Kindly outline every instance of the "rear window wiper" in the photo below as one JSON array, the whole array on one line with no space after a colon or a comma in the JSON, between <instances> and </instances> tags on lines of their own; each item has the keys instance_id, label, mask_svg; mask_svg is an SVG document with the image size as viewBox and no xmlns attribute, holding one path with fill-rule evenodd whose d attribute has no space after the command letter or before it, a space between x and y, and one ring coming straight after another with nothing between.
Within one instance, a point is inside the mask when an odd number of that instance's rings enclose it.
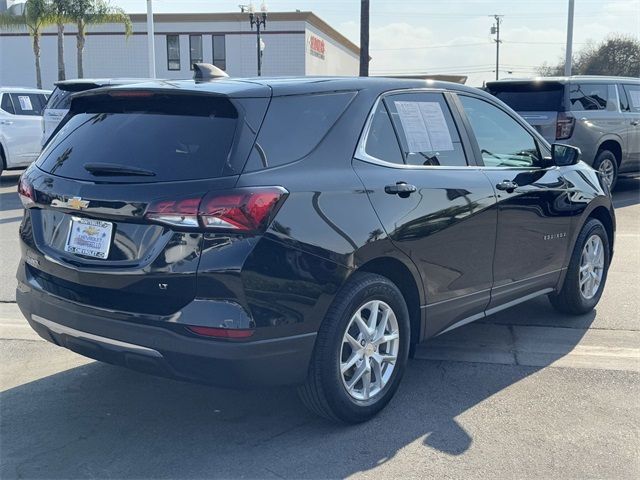
<instances>
[{"instance_id":1,"label":"rear window wiper","mask_svg":"<svg viewBox=\"0 0 640 480\"><path fill-rule=\"evenodd\" d=\"M154 176L157 174L152 171L134 167L124 165L109 163L88 163L84 165L84 169L96 176L115 176L120 175L143 176Z\"/></svg>"}]
</instances>

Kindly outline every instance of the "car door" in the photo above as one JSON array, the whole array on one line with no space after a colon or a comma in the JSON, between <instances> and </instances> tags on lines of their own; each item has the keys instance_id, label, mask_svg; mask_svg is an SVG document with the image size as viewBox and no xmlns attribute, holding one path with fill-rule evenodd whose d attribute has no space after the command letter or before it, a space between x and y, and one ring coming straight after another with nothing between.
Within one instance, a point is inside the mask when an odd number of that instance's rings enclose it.
<instances>
[{"instance_id":1,"label":"car door","mask_svg":"<svg viewBox=\"0 0 640 480\"><path fill-rule=\"evenodd\" d=\"M395 245L410 257L420 271L426 295L426 337L431 336L446 329L481 317L490 297L496 226L495 194L489 180L475 165L466 132L457 128L458 114L450 109L447 93L430 91L414 91L409 93L391 93L379 99L370 118L353 163L354 169L361 179L385 230Z\"/></svg>"},{"instance_id":2,"label":"car door","mask_svg":"<svg viewBox=\"0 0 640 480\"><path fill-rule=\"evenodd\" d=\"M619 86L620 104L625 123L628 129L628 141L626 146L628 163L621 165L621 171L636 172L640 170L640 84L625 84Z\"/></svg>"},{"instance_id":3,"label":"car door","mask_svg":"<svg viewBox=\"0 0 640 480\"><path fill-rule=\"evenodd\" d=\"M44 94L15 92L17 93L5 93L0 101L3 110L8 113L1 119L4 139L9 154L7 160L8 167L26 165L34 160L38 156L41 147L42 125L41 113L45 101Z\"/></svg>"},{"instance_id":4,"label":"car door","mask_svg":"<svg viewBox=\"0 0 640 480\"><path fill-rule=\"evenodd\" d=\"M494 284L487 314L507 303L518 301L525 297L554 289L567 262L572 215L573 211L569 198L569 184L562 175L562 170L551 163L549 150L532 133L531 128L516 114L503 109L490 99L461 92L457 98L467 120L472 135L478 162L484 165L482 170L495 190L498 208L496 248L493 265Z\"/></svg>"}]
</instances>

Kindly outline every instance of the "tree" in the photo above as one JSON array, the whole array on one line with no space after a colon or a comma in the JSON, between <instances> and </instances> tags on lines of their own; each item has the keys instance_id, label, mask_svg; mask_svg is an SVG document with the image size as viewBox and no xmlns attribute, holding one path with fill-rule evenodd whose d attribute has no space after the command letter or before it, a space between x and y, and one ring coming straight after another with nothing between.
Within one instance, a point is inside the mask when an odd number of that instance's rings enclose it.
<instances>
[{"instance_id":1,"label":"tree","mask_svg":"<svg viewBox=\"0 0 640 480\"><path fill-rule=\"evenodd\" d=\"M76 24L77 28L76 40L77 52L77 74L78 78L83 78L84 74L83 67L83 53L86 40L87 26L94 24L119 23L125 26L125 36L130 36L132 32L132 24L130 19L123 9L113 6L106 0L71 0L71 3L68 15L70 20Z\"/></svg>"},{"instance_id":2,"label":"tree","mask_svg":"<svg viewBox=\"0 0 640 480\"><path fill-rule=\"evenodd\" d=\"M52 19L55 21L57 28L57 44L58 66L58 80L65 80L66 76L64 58L64 25L69 19L68 15L74 0L51 0L51 4L50 6Z\"/></svg>"},{"instance_id":3,"label":"tree","mask_svg":"<svg viewBox=\"0 0 640 480\"><path fill-rule=\"evenodd\" d=\"M32 42L35 60L36 80L37 88L42 88L42 79L40 61L40 57L41 49L40 44L42 29L47 25L52 23L49 6L47 0L27 0L25 4L21 15L16 15L6 12L0 14L0 28L17 29L26 27L32 38Z\"/></svg>"},{"instance_id":4,"label":"tree","mask_svg":"<svg viewBox=\"0 0 640 480\"><path fill-rule=\"evenodd\" d=\"M617 35L608 38L599 44L589 43L574 56L572 63L572 73L578 75L605 75L635 77L640 77L640 41L630 36ZM564 70L564 64L550 65L545 63L538 69L541 76L553 76L562 75Z\"/></svg>"}]
</instances>

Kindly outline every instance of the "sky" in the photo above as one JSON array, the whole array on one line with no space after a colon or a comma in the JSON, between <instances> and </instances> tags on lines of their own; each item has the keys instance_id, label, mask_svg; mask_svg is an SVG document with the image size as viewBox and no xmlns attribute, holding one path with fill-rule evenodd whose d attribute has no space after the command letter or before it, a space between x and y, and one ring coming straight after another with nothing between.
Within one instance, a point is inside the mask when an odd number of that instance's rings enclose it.
<instances>
[{"instance_id":1,"label":"sky","mask_svg":"<svg viewBox=\"0 0 640 480\"><path fill-rule=\"evenodd\" d=\"M371 0L370 15L370 74L435 73L469 74L469 85L481 85L483 81L495 78L495 43L490 32L494 14L503 15L501 29L500 78L534 76L542 63L557 64L564 56L566 37L568 0ZM640 39L640 0L575 0L574 52L590 42L598 42L613 34L625 34ZM267 2L268 11L280 11L311 10L358 45L360 4L359 0L272 0ZM154 12L239 12L238 5L250 0L154 0ZM146 0L110 0L130 13L146 12ZM261 4L261 0L253 0L257 8Z\"/></svg>"}]
</instances>

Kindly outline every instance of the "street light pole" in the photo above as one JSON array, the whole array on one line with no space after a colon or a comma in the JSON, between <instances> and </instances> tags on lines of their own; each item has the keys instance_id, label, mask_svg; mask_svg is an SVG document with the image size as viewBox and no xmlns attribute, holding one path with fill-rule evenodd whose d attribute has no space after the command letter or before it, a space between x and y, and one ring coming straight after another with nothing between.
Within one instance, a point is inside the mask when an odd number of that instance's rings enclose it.
<instances>
[{"instance_id":1,"label":"street light pole","mask_svg":"<svg viewBox=\"0 0 640 480\"><path fill-rule=\"evenodd\" d=\"M152 0L147 0L147 32L148 54L148 62L149 66L148 70L150 78L155 78L156 76L155 60L154 29L153 8L152 4Z\"/></svg>"},{"instance_id":2,"label":"street light pole","mask_svg":"<svg viewBox=\"0 0 640 480\"><path fill-rule=\"evenodd\" d=\"M501 43L500 36L500 27L502 20L503 15L494 14L493 16L496 22L495 25L491 27L491 34L496 34L496 39L493 40L496 42L496 60L495 79L498 80L499 78L499 65L500 43Z\"/></svg>"},{"instance_id":3,"label":"street light pole","mask_svg":"<svg viewBox=\"0 0 640 480\"><path fill-rule=\"evenodd\" d=\"M564 76L571 76L572 70L572 45L573 35L574 13L574 0L569 0L568 13L567 35L566 48L565 62L564 67Z\"/></svg>"},{"instance_id":4,"label":"street light pole","mask_svg":"<svg viewBox=\"0 0 640 480\"><path fill-rule=\"evenodd\" d=\"M261 27L266 28L267 9L264 1L261 6L260 13L256 13L252 3L248 7L249 12L250 22L252 31L255 25L257 36L256 40L257 54L257 75L261 77L262 65L262 47L263 43L261 39Z\"/></svg>"}]
</instances>

